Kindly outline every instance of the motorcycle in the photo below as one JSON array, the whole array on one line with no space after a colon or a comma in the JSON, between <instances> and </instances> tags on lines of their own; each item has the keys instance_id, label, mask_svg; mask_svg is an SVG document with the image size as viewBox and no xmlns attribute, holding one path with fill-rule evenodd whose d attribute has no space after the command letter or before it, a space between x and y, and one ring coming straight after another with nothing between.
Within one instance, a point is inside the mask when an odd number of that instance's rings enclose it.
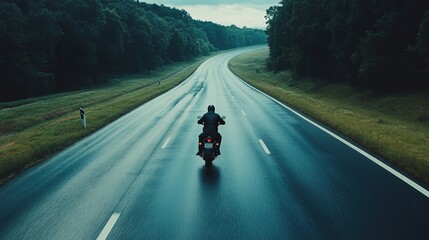
<instances>
[{"instance_id":1,"label":"motorcycle","mask_svg":"<svg viewBox=\"0 0 429 240\"><path fill-rule=\"evenodd\" d=\"M211 166L213 161L216 159L220 152L220 143L217 142L213 137L209 136L202 140L204 141L200 143L198 143L203 145L202 151L200 155L199 156L205 161L205 165L207 166ZM222 115L222 119L226 119L226 117ZM197 119L201 119L201 116L198 116Z\"/></svg>"}]
</instances>

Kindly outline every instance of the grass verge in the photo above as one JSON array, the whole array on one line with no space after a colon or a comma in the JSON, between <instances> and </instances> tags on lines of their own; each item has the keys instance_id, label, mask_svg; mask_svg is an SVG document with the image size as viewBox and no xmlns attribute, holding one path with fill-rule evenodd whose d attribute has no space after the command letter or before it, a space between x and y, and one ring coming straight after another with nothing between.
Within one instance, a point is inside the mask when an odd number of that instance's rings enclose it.
<instances>
[{"instance_id":1,"label":"grass verge","mask_svg":"<svg viewBox=\"0 0 429 240\"><path fill-rule=\"evenodd\" d=\"M78 91L16 101L12 102L0 103L0 184L20 171L37 163L97 130L121 116L150 100L166 92L176 86L190 76L206 58L202 58L197 61L187 62L170 65L153 72L149 75L132 76L115 80L100 87ZM86 130L82 128L79 112L81 105L85 108L88 121Z\"/></svg>"},{"instance_id":2,"label":"grass verge","mask_svg":"<svg viewBox=\"0 0 429 240\"><path fill-rule=\"evenodd\" d=\"M296 78L289 70L275 73L267 70L265 65L269 52L267 48L238 56L230 61L229 66L234 73L250 84L282 102L341 133L372 152L380 156L386 161L407 175L411 175L426 186L429 186L429 98L428 93L404 94L395 94L380 97L366 91L342 84L330 84L303 78Z\"/></svg>"}]
</instances>

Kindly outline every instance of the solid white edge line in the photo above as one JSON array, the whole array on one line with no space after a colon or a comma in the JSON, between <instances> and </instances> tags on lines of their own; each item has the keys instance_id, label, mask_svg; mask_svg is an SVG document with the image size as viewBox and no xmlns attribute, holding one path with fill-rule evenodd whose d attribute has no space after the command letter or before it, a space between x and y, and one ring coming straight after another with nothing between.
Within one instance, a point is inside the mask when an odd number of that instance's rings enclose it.
<instances>
[{"instance_id":1,"label":"solid white edge line","mask_svg":"<svg viewBox=\"0 0 429 240\"><path fill-rule=\"evenodd\" d=\"M107 238L110 233L112 229L116 223L120 215L120 213L114 213L110 218L105 226L98 237L97 236L97 240L103 240L107 239Z\"/></svg>"},{"instance_id":2,"label":"solid white edge line","mask_svg":"<svg viewBox=\"0 0 429 240\"><path fill-rule=\"evenodd\" d=\"M429 199L429 191L405 176L389 166L360 148L347 141L334 133L316 123L309 119L299 113L276 99L254 87L247 83L243 80L234 74L235 77L249 87L267 97L274 101L303 119L313 125L330 135L351 148L367 158L373 162L389 172L400 179L407 184L424 195Z\"/></svg>"},{"instance_id":3,"label":"solid white edge line","mask_svg":"<svg viewBox=\"0 0 429 240\"><path fill-rule=\"evenodd\" d=\"M259 141L262 147L266 154L270 155L271 153L262 139L259 139Z\"/></svg>"},{"instance_id":4,"label":"solid white edge line","mask_svg":"<svg viewBox=\"0 0 429 240\"><path fill-rule=\"evenodd\" d=\"M171 138L172 137L168 137L164 143L162 147L162 149L165 149L167 146Z\"/></svg>"}]
</instances>

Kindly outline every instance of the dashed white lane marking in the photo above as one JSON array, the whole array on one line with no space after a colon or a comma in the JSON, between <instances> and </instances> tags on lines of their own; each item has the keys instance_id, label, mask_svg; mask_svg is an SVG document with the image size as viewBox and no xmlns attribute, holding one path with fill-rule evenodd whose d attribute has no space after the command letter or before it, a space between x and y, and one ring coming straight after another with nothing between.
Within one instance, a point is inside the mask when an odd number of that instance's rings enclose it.
<instances>
[{"instance_id":1,"label":"dashed white lane marking","mask_svg":"<svg viewBox=\"0 0 429 240\"><path fill-rule=\"evenodd\" d=\"M349 142L342 138L336 134L307 118L301 114L289 107L282 103L276 99L243 81L243 80L237 77L236 78L251 88L265 96L276 102L280 105L292 112L306 121L325 132L338 140L344 144L362 155L376 164L389 172L401 180L421 193L425 196L429 198L429 191L415 182L394 169L389 166L370 154Z\"/></svg>"},{"instance_id":2,"label":"dashed white lane marking","mask_svg":"<svg viewBox=\"0 0 429 240\"><path fill-rule=\"evenodd\" d=\"M271 153L267 147L262 139L259 139L259 141L266 154L270 155Z\"/></svg>"},{"instance_id":3,"label":"dashed white lane marking","mask_svg":"<svg viewBox=\"0 0 429 240\"><path fill-rule=\"evenodd\" d=\"M246 114L244 110L241 110L241 113L244 115L242 116L246 116Z\"/></svg>"},{"instance_id":4,"label":"dashed white lane marking","mask_svg":"<svg viewBox=\"0 0 429 240\"><path fill-rule=\"evenodd\" d=\"M110 218L109 220L98 237L97 240L105 240L108 236L118 219L120 215L120 213L114 213Z\"/></svg>"},{"instance_id":5,"label":"dashed white lane marking","mask_svg":"<svg viewBox=\"0 0 429 240\"><path fill-rule=\"evenodd\" d=\"M167 146L171 138L172 137L168 137L164 143L162 147L162 149L165 149Z\"/></svg>"}]
</instances>

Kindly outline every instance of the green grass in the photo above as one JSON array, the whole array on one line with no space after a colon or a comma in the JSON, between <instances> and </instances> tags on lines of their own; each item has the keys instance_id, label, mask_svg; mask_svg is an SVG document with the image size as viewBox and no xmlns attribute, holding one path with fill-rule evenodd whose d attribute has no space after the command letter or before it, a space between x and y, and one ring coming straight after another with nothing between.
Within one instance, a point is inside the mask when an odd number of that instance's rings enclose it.
<instances>
[{"instance_id":1,"label":"green grass","mask_svg":"<svg viewBox=\"0 0 429 240\"><path fill-rule=\"evenodd\" d=\"M333 128L372 152L380 156L401 171L416 178L428 186L429 178L429 97L426 93L404 94L394 94L386 96L377 96L368 91L361 90L344 84L330 84L303 78L299 78L289 71L284 71L275 73L267 70L265 65L269 52L266 48L241 55L231 60L229 66L232 71L250 84L299 111L328 126Z\"/></svg>"},{"instance_id":2,"label":"green grass","mask_svg":"<svg viewBox=\"0 0 429 240\"><path fill-rule=\"evenodd\" d=\"M115 80L100 87L79 91L57 94L11 102L0 103L0 182L4 181L22 170L39 162L70 145L80 139L90 134L112 121L159 95L166 92L190 76L206 58L196 61L173 64L153 72L149 75L137 75ZM87 118L87 129L82 129L79 111L80 106L85 107Z\"/></svg>"}]
</instances>

